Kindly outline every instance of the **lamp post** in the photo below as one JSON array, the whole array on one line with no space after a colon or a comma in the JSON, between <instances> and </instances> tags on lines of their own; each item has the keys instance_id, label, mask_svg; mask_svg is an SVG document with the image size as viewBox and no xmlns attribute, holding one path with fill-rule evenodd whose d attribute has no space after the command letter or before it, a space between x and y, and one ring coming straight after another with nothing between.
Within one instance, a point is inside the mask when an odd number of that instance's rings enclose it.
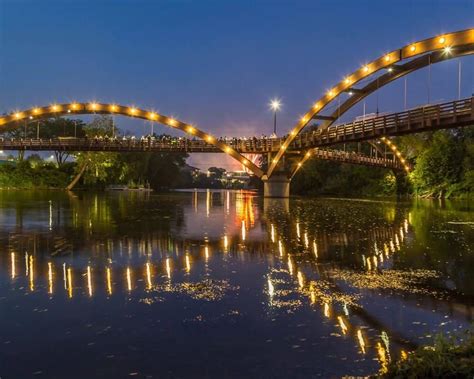
<instances>
[{"instance_id":1,"label":"lamp post","mask_svg":"<svg viewBox=\"0 0 474 379\"><path fill-rule=\"evenodd\" d=\"M276 116L278 109L279 111L281 107L281 103L279 99L272 99L270 103L270 108L273 110L274 114L274 124L273 133L276 137Z\"/></svg>"}]
</instances>

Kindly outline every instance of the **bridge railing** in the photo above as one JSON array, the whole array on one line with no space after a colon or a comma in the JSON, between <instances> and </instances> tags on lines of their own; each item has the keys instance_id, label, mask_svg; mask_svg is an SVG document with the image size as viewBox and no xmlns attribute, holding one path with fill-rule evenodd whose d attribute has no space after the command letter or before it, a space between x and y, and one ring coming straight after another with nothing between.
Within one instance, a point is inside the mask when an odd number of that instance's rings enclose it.
<instances>
[{"instance_id":1,"label":"bridge railing","mask_svg":"<svg viewBox=\"0 0 474 379\"><path fill-rule=\"evenodd\" d=\"M436 127L442 127L446 124L455 123L460 117L467 116L474 119L474 97L470 98L436 105L429 105L410 110L383 116L359 120L349 123L332 126L324 130L316 130L311 132L303 133L295 139L291 146L293 148L302 148L332 142L348 140L364 139L364 137L371 137L375 138L391 134L395 135L400 132L407 132L420 131Z\"/></svg>"}]
</instances>

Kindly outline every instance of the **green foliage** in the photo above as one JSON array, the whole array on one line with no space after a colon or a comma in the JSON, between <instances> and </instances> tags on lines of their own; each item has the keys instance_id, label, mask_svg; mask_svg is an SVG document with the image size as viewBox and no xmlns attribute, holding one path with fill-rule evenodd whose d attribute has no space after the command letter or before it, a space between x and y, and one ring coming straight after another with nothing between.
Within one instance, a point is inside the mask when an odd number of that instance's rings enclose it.
<instances>
[{"instance_id":1,"label":"green foliage","mask_svg":"<svg viewBox=\"0 0 474 379\"><path fill-rule=\"evenodd\" d=\"M436 337L433 346L425 347L421 347L412 353L408 354L407 358L391 363L388 367L388 372L375 377L382 378L469 378L474 377L474 335L469 330L459 342L455 337L447 338L440 335Z\"/></svg>"},{"instance_id":2,"label":"green foliage","mask_svg":"<svg viewBox=\"0 0 474 379\"><path fill-rule=\"evenodd\" d=\"M389 195L394 195L396 192L396 178L390 171L386 169L345 164L314 159L310 159L295 176L292 182L292 194L324 195L361 196Z\"/></svg>"},{"instance_id":3,"label":"green foliage","mask_svg":"<svg viewBox=\"0 0 474 379\"><path fill-rule=\"evenodd\" d=\"M29 160L16 163L8 162L0 166L0 188L22 188L27 189L50 188L65 188L70 179L72 171L70 165L66 165L60 168L53 164L49 163L34 164Z\"/></svg>"},{"instance_id":4,"label":"green foliage","mask_svg":"<svg viewBox=\"0 0 474 379\"><path fill-rule=\"evenodd\" d=\"M474 128L464 128L464 129L445 131L440 131L427 135L420 135L418 139L428 140L419 151L415 151L415 168L410 176L413 186L416 195L423 196L445 197L456 196L464 196L474 192ZM409 142L413 143L414 138L412 135ZM408 145L405 140L404 146Z\"/></svg>"}]
</instances>

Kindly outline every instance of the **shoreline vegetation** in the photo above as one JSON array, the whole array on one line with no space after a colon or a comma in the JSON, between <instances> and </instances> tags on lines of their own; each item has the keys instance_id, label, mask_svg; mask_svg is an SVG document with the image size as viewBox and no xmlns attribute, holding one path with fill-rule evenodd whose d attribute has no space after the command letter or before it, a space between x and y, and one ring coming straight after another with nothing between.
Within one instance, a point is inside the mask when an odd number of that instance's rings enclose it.
<instances>
[{"instance_id":1,"label":"shoreline vegetation","mask_svg":"<svg viewBox=\"0 0 474 379\"><path fill-rule=\"evenodd\" d=\"M291 195L302 196L392 197L449 198L474 199L474 126L393 138L395 143L412 169L408 175L393 172L389 169L369 167L312 159L307 162L292 180ZM58 151L46 158L34 153L26 156L23 150L14 155L9 155L7 160L0 160L0 189L69 189L102 190L110 186L127 186L131 188L148 188L158 191L182 188L227 188L238 189L244 187L243 183L226 181L224 168L212 167L206 173L200 172L186 164L187 153L148 153L79 152L70 154ZM108 116L97 116L87 124L80 120L61 118L43 120L39 128L41 138L85 136L92 138L117 134L113 120ZM8 128L0 136L4 138L36 138L37 128ZM262 183L256 178L251 178L245 187L262 190ZM358 148L357 144L348 144L345 148L353 151ZM160 134L154 138L171 139L177 138ZM264 170L267 164L263 157L261 164Z\"/></svg>"},{"instance_id":2,"label":"shoreline vegetation","mask_svg":"<svg viewBox=\"0 0 474 379\"><path fill-rule=\"evenodd\" d=\"M474 378L474 335L472 330L468 330L462 335L447 337L440 334L435 337L433 345L426 346L422 346L413 352L404 355L397 361L392 361L377 374L370 378L392 379L399 378L441 378L445 379L456 378Z\"/></svg>"}]
</instances>

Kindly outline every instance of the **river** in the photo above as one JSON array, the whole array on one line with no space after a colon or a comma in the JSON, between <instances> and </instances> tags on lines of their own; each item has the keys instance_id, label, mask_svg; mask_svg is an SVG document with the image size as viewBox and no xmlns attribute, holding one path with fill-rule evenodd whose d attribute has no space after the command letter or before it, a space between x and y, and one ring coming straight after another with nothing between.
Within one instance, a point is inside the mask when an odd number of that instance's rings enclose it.
<instances>
[{"instance_id":1,"label":"river","mask_svg":"<svg viewBox=\"0 0 474 379\"><path fill-rule=\"evenodd\" d=\"M470 327L474 313L474 204L453 201L325 199L264 200L251 191L204 190L163 194L114 192L99 193L48 191L0 191L0 378L145 378L184 377L237 378L340 377L346 375L367 375L384 369L387 363L422 344L430 343L436 333L456 334Z\"/></svg>"}]
</instances>

